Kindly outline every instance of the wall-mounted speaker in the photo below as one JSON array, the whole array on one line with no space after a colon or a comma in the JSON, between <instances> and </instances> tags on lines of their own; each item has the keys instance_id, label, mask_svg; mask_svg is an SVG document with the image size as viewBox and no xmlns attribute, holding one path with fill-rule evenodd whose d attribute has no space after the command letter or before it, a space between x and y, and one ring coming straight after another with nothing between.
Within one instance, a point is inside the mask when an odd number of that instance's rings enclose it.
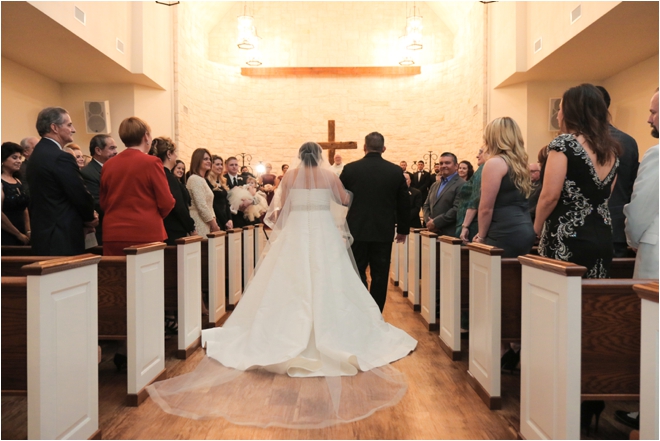
<instances>
[{"instance_id":1,"label":"wall-mounted speaker","mask_svg":"<svg viewBox=\"0 0 660 441\"><path fill-rule=\"evenodd\" d=\"M559 106L562 98L551 98L549 108L549 123L548 130L552 132L556 132L560 130L559 124L557 116L559 111Z\"/></svg>"},{"instance_id":2,"label":"wall-mounted speaker","mask_svg":"<svg viewBox=\"0 0 660 441\"><path fill-rule=\"evenodd\" d=\"M86 131L89 134L109 134L111 131L110 112L109 107L109 101L85 101L84 104L85 109Z\"/></svg>"}]
</instances>

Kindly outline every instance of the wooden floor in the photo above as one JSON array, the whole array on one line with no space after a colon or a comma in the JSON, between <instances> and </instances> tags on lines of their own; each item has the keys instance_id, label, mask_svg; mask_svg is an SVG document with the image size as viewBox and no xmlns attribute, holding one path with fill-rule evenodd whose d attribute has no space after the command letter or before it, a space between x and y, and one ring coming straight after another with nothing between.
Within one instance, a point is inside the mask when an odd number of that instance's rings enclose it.
<instances>
[{"instance_id":1,"label":"wooden floor","mask_svg":"<svg viewBox=\"0 0 660 441\"><path fill-rule=\"evenodd\" d=\"M520 378L518 373L502 375L503 407L498 411L489 411L467 382L467 354L461 361L453 362L440 349L437 334L426 331L417 313L412 310L398 288L390 286L384 317L390 323L405 330L418 340L418 347L413 354L395 363L395 367L407 376L409 388L402 401L393 407L382 410L359 422L312 430L298 430L274 428L264 429L233 425L221 419L196 421L166 414L148 398L139 408L125 407L123 399L126 392L126 373L117 373L112 361L113 343L104 344L104 360L99 366L100 403L99 407L100 425L105 439L516 439L519 427L519 392ZM27 399L23 397L6 397L2 396L2 439L27 439ZM618 403L609 403L601 418L598 433L588 437L583 430L582 439L628 439L630 429L614 420L613 415L616 409L638 410L638 403ZM193 370L204 356L204 351L199 348L188 361L175 360L175 339L166 340L168 376L172 377ZM467 338L462 344L467 347Z\"/></svg>"}]
</instances>

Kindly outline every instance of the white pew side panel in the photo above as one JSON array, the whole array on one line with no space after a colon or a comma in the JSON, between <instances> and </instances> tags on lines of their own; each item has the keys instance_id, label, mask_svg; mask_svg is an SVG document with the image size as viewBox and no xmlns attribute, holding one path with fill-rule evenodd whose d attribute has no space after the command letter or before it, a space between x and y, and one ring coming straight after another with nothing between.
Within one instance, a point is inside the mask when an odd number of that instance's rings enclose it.
<instances>
[{"instance_id":1,"label":"white pew side panel","mask_svg":"<svg viewBox=\"0 0 660 441\"><path fill-rule=\"evenodd\" d=\"M202 263L201 248L201 235L177 240L177 256L178 286L177 290L178 308L178 342L177 357L185 359L200 345L202 324L201 319L202 308L201 267Z\"/></svg>"},{"instance_id":2,"label":"white pew side panel","mask_svg":"<svg viewBox=\"0 0 660 441\"><path fill-rule=\"evenodd\" d=\"M443 236L439 238L440 242L440 308L439 337L441 341L441 345L447 354L454 360L459 360L461 353L461 338L460 325L461 303L461 240Z\"/></svg>"},{"instance_id":3,"label":"white pew side panel","mask_svg":"<svg viewBox=\"0 0 660 441\"><path fill-rule=\"evenodd\" d=\"M209 296L209 322L210 326L216 326L224 315L226 311L226 245L227 237L225 232L219 232L217 233L212 233L208 235L208 254Z\"/></svg>"}]
</instances>

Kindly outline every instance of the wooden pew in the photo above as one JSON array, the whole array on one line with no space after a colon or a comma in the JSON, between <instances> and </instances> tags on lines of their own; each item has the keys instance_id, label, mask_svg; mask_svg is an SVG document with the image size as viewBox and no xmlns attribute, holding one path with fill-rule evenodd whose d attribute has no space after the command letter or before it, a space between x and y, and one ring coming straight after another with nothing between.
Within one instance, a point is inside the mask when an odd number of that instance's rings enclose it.
<instances>
[{"instance_id":1,"label":"wooden pew","mask_svg":"<svg viewBox=\"0 0 660 441\"><path fill-rule=\"evenodd\" d=\"M448 236L442 236L437 239L440 243L439 309L440 307L439 328L440 345L453 361L461 359L461 307L462 269L462 240Z\"/></svg>"},{"instance_id":2,"label":"wooden pew","mask_svg":"<svg viewBox=\"0 0 660 441\"><path fill-rule=\"evenodd\" d=\"M27 321L22 323L23 329L27 329L27 339L23 340L26 348L28 384L28 439L101 439L98 413L97 318L97 265L101 257L89 254L30 264L25 267L27 278L8 280L9 286L2 282L3 310L4 315L6 287L15 300L21 297L28 300L15 312ZM6 360L3 353L3 373ZM3 332L3 351L6 343Z\"/></svg>"},{"instance_id":3,"label":"wooden pew","mask_svg":"<svg viewBox=\"0 0 660 441\"><path fill-rule=\"evenodd\" d=\"M392 247L391 259L390 268L390 278L394 286L400 286L399 261L399 248L395 242Z\"/></svg>"},{"instance_id":4,"label":"wooden pew","mask_svg":"<svg viewBox=\"0 0 660 441\"><path fill-rule=\"evenodd\" d=\"M421 240L421 274L420 311L422 320L430 331L434 331L438 330L437 309L437 291L439 284L438 270L439 260L438 248L439 244L437 241L438 235L427 231L420 232Z\"/></svg>"},{"instance_id":5,"label":"wooden pew","mask_svg":"<svg viewBox=\"0 0 660 441\"><path fill-rule=\"evenodd\" d=\"M253 227L255 228L254 233L255 238L254 241L254 265L256 269L256 267L263 256L263 254L266 250L266 246L268 242L266 228L265 224L257 224Z\"/></svg>"},{"instance_id":6,"label":"wooden pew","mask_svg":"<svg viewBox=\"0 0 660 441\"><path fill-rule=\"evenodd\" d=\"M98 299L97 304L98 329L97 334L99 340L127 340L127 405L138 406L148 396L144 388L153 382L165 378L164 341L162 326L164 321L163 294L163 253L164 243L155 243L134 246L125 249L127 257L105 256L100 259L97 272ZM24 274L23 266L37 262L43 263L63 259L50 256L24 256L8 257L2 256L2 276L16 276ZM12 388L21 391L27 390L27 372L19 362L14 369L9 361L3 364L3 393L5 393L5 366L21 374L11 378ZM23 316L17 314L22 324L18 329L25 329L26 323ZM3 303L3 319L6 311ZM3 323L3 337L6 330ZM151 329L159 329L153 333ZM15 354L20 357L20 351ZM14 360L10 357L6 360Z\"/></svg>"},{"instance_id":7,"label":"wooden pew","mask_svg":"<svg viewBox=\"0 0 660 441\"><path fill-rule=\"evenodd\" d=\"M228 281L227 292L226 309L232 311L236 305L241 300L242 292L242 229L238 228L237 229L227 230L226 255L226 268Z\"/></svg>"},{"instance_id":8,"label":"wooden pew","mask_svg":"<svg viewBox=\"0 0 660 441\"><path fill-rule=\"evenodd\" d=\"M27 391L27 277L7 276L3 274L1 295L2 299L2 341L1 350L2 362L1 366L2 384L2 395L25 395Z\"/></svg>"},{"instance_id":9,"label":"wooden pew","mask_svg":"<svg viewBox=\"0 0 660 441\"><path fill-rule=\"evenodd\" d=\"M210 233L207 235L208 239L207 243L202 245L202 286L206 285L206 291L208 294L209 326L213 327L217 326L226 312L226 290L227 282L226 277L227 273L226 268L226 233L223 231Z\"/></svg>"},{"instance_id":10,"label":"wooden pew","mask_svg":"<svg viewBox=\"0 0 660 441\"><path fill-rule=\"evenodd\" d=\"M641 356L640 363L641 367L640 376L640 420L639 439L658 439L659 434L658 427L658 356L658 281L641 285L634 285L633 288L641 300Z\"/></svg>"},{"instance_id":11,"label":"wooden pew","mask_svg":"<svg viewBox=\"0 0 660 441\"><path fill-rule=\"evenodd\" d=\"M409 283L409 236L406 236L404 243L394 243L393 246L398 248L398 261L399 285L401 288L403 297L408 297Z\"/></svg>"},{"instance_id":12,"label":"wooden pew","mask_svg":"<svg viewBox=\"0 0 660 441\"><path fill-rule=\"evenodd\" d=\"M522 267L521 405L520 428L522 436L526 438L580 439L580 400L639 400L640 382L640 339L641 303L632 286L646 281L630 279L580 279L587 269L574 264L536 256L529 255L519 257Z\"/></svg>"},{"instance_id":13,"label":"wooden pew","mask_svg":"<svg viewBox=\"0 0 660 441\"><path fill-rule=\"evenodd\" d=\"M254 251L255 243L255 227L251 225L249 226L243 227L242 236L242 246L243 268L243 291L252 278L254 273L255 259Z\"/></svg>"},{"instance_id":14,"label":"wooden pew","mask_svg":"<svg viewBox=\"0 0 660 441\"><path fill-rule=\"evenodd\" d=\"M200 345L201 337L202 292L201 283L202 275L201 235L181 238L176 240L176 246L166 246L165 251L165 273L164 277L165 309L171 313L176 313L178 325L178 337L176 357L182 359L188 358Z\"/></svg>"},{"instance_id":15,"label":"wooden pew","mask_svg":"<svg viewBox=\"0 0 660 441\"><path fill-rule=\"evenodd\" d=\"M418 312L421 311L420 297L421 289L421 232L427 230L415 228L411 228L408 238L408 276L407 295L409 303L413 310Z\"/></svg>"}]
</instances>

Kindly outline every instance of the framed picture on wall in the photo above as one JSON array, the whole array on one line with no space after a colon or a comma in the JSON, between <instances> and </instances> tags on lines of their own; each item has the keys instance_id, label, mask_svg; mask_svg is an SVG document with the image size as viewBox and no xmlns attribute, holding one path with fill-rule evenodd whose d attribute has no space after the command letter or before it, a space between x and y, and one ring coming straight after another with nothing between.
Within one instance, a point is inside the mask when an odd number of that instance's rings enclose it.
<instances>
[{"instance_id":1,"label":"framed picture on wall","mask_svg":"<svg viewBox=\"0 0 660 441\"><path fill-rule=\"evenodd\" d=\"M558 120L557 116L559 111L559 106L562 98L551 98L549 105L549 126L548 130L552 132L558 132L560 129Z\"/></svg>"}]
</instances>

